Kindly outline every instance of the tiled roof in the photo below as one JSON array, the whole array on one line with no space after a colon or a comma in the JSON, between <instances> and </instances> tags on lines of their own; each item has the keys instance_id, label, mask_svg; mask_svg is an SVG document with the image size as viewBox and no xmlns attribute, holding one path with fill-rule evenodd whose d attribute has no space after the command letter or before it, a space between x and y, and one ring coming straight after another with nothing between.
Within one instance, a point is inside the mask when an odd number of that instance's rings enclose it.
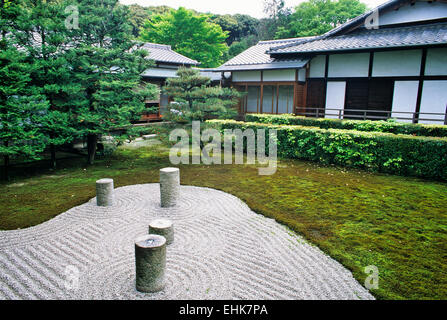
<instances>
[{"instance_id":1,"label":"tiled roof","mask_svg":"<svg viewBox=\"0 0 447 320\"><path fill-rule=\"evenodd\" d=\"M297 53L303 53L322 52L344 50L351 50L368 49L417 46L443 44L447 44L447 23L435 23L431 24L389 28L373 29L368 30L363 28L344 35L331 37L323 39L317 38L309 41L292 44L271 49L269 53L274 54Z\"/></svg>"},{"instance_id":2,"label":"tiled roof","mask_svg":"<svg viewBox=\"0 0 447 320\"><path fill-rule=\"evenodd\" d=\"M191 59L180 54L172 50L171 46L151 43L144 43L141 49L145 49L150 52L148 58L157 62L161 62L178 64L185 65L198 65L199 63L198 61Z\"/></svg>"},{"instance_id":3,"label":"tiled roof","mask_svg":"<svg viewBox=\"0 0 447 320\"><path fill-rule=\"evenodd\" d=\"M306 37L304 38L298 38L275 40L265 41L261 41L256 45L251 47L228 61L215 70L226 71L243 70L248 69L252 70L259 69L289 68L299 67L303 65L303 60L299 59L285 60L278 60L270 56L267 51L277 46L281 46L287 44L299 43L312 38Z\"/></svg>"}]
</instances>

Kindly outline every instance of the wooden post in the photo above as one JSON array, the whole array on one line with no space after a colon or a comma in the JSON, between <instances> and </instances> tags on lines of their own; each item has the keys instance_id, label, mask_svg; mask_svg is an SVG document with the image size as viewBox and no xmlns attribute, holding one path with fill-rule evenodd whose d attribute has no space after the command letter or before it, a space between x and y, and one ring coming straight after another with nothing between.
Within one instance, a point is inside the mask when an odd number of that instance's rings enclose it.
<instances>
[{"instance_id":1,"label":"wooden post","mask_svg":"<svg viewBox=\"0 0 447 320\"><path fill-rule=\"evenodd\" d=\"M445 116L444 121L444 125L447 125L447 103L446 105Z\"/></svg>"}]
</instances>

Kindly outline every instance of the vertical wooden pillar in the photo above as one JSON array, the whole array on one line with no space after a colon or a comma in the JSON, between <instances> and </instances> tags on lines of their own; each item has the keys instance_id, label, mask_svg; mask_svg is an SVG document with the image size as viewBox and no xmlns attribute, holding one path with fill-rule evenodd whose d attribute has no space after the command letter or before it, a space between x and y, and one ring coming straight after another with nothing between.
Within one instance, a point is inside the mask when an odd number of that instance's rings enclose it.
<instances>
[{"instance_id":1,"label":"vertical wooden pillar","mask_svg":"<svg viewBox=\"0 0 447 320\"><path fill-rule=\"evenodd\" d=\"M425 47L422 52L421 63L420 70L419 83L417 97L416 107L415 112L413 115L413 123L418 123L419 119L419 115L421 103L423 87L425 72L426 60L427 54L427 50Z\"/></svg>"},{"instance_id":2,"label":"vertical wooden pillar","mask_svg":"<svg viewBox=\"0 0 447 320\"><path fill-rule=\"evenodd\" d=\"M263 71L261 71L261 86L260 99L259 112L257 113L263 113L263 87L264 89L263 80Z\"/></svg>"},{"instance_id":3,"label":"vertical wooden pillar","mask_svg":"<svg viewBox=\"0 0 447 320\"><path fill-rule=\"evenodd\" d=\"M278 114L278 110L279 98L279 84L277 84L276 91L277 89L276 105L276 114Z\"/></svg>"}]
</instances>

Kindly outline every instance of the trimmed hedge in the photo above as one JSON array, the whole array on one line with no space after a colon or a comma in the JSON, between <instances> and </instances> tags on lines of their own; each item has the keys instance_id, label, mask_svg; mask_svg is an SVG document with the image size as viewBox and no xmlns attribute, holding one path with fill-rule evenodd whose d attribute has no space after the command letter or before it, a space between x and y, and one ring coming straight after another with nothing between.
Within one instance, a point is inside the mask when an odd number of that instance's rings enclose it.
<instances>
[{"instance_id":1,"label":"trimmed hedge","mask_svg":"<svg viewBox=\"0 0 447 320\"><path fill-rule=\"evenodd\" d=\"M398 134L406 134L420 136L443 137L447 137L447 125L441 125L417 124L386 121L356 120L345 120L321 118L308 118L300 116L288 115L290 114L282 115L250 114L246 114L246 122L267 123L281 125L296 125L316 127L324 129L341 129L371 132L382 132Z\"/></svg>"},{"instance_id":2,"label":"trimmed hedge","mask_svg":"<svg viewBox=\"0 0 447 320\"><path fill-rule=\"evenodd\" d=\"M277 149L278 157L302 159L328 164L333 164L342 166L363 168L368 170L408 176L415 176L443 180L447 180L447 138L427 137L419 137L408 135L397 135L388 133L372 132L364 132L351 130L329 129L301 126L272 125L259 123L239 122L232 120L211 120L206 123L222 132L226 129L253 129L256 134L256 129L277 129Z\"/></svg>"}]
</instances>

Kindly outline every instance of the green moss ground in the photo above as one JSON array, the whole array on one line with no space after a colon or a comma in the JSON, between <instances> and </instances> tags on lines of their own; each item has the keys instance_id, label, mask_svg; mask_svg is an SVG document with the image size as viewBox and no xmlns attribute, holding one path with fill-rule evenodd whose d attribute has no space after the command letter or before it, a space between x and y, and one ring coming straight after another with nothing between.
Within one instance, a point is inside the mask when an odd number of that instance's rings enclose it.
<instances>
[{"instance_id":1,"label":"green moss ground","mask_svg":"<svg viewBox=\"0 0 447 320\"><path fill-rule=\"evenodd\" d=\"M447 299L447 184L419 179L369 173L361 171L319 166L313 163L291 160L281 160L276 174L272 176L259 176L256 166L234 165L218 165L214 166L196 165L181 166L181 184L210 187L228 192L242 199L255 211L273 218L293 229L351 270L358 281L363 284L367 275L363 271L365 266L376 265L380 273L379 289L371 292L379 299ZM100 178L109 177L114 179L116 187L143 183L158 182L158 169L169 165L167 149L161 146L138 148L120 148L111 159L97 161L95 165L86 167L83 159L62 160L56 172L40 169L15 168L15 174L19 176L12 182L0 184L0 229L12 229L29 227L44 222L74 206L84 203L95 196L95 181Z\"/></svg>"}]
</instances>

